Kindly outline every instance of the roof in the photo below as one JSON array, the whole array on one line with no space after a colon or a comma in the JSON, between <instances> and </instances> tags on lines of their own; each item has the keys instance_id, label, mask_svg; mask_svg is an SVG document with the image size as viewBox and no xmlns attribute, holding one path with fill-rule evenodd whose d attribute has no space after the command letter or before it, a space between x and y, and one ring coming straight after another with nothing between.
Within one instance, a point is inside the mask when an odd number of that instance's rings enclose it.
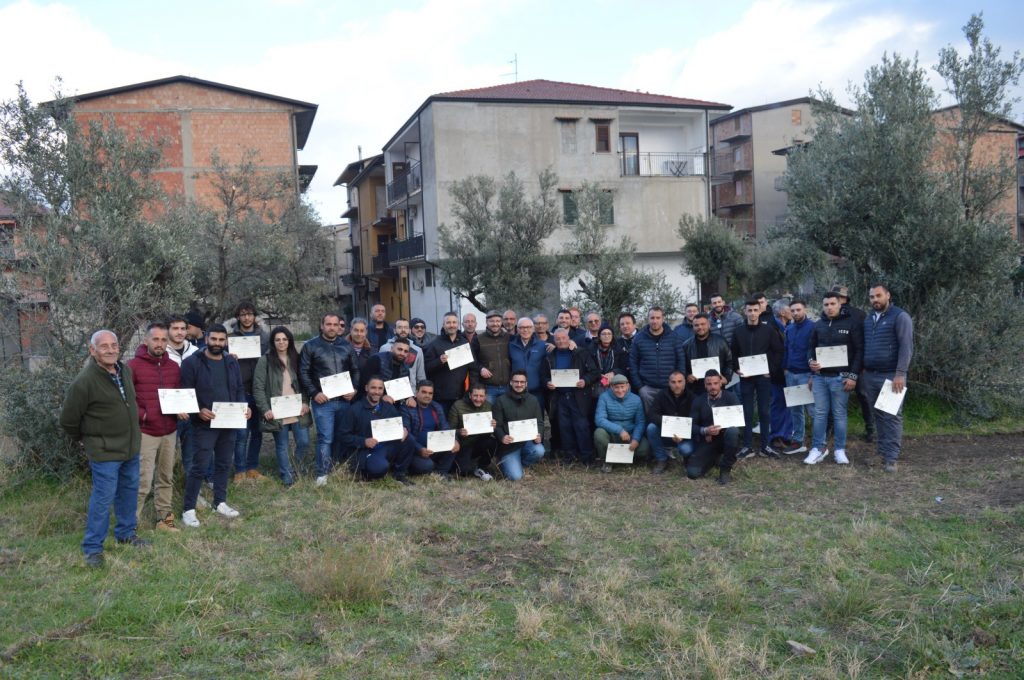
<instances>
[{"instance_id":1,"label":"roof","mask_svg":"<svg viewBox=\"0 0 1024 680\"><path fill-rule=\"evenodd\" d=\"M733 107L729 104L635 91L623 90L540 79L536 79L487 87L454 91L430 95L383 147L388 148L401 133L433 102L468 102L574 104L668 108L692 108L728 111Z\"/></svg>"},{"instance_id":2,"label":"roof","mask_svg":"<svg viewBox=\"0 0 1024 680\"><path fill-rule=\"evenodd\" d=\"M1006 125L1014 128L1020 131L1024 131L1024 125L999 115L987 112L985 113L994 120L1001 122ZM932 111L933 115L957 110L962 107L958 104L939 108Z\"/></svg>"},{"instance_id":3,"label":"roof","mask_svg":"<svg viewBox=\"0 0 1024 680\"><path fill-rule=\"evenodd\" d=\"M260 98L289 105L298 109L293 114L296 120L297 148L302 149L306 143L318 106L316 104L283 97L267 93L182 75L178 75L165 78L137 83L73 96L68 98L76 102L92 100L122 93L177 83L186 83ZM45 101L42 105L52 103Z\"/></svg>"},{"instance_id":4,"label":"roof","mask_svg":"<svg viewBox=\"0 0 1024 680\"><path fill-rule=\"evenodd\" d=\"M730 112L711 121L709 125L713 126L745 114L777 109L801 104L824 105L824 102L811 97L798 98L771 103L753 107L749 107ZM840 107L836 107L840 112L849 115L854 115L854 111Z\"/></svg>"},{"instance_id":5,"label":"roof","mask_svg":"<svg viewBox=\"0 0 1024 680\"><path fill-rule=\"evenodd\" d=\"M366 173L379 166L383 166L383 153L349 163L333 184L333 186L346 185L350 185L363 177Z\"/></svg>"}]
</instances>

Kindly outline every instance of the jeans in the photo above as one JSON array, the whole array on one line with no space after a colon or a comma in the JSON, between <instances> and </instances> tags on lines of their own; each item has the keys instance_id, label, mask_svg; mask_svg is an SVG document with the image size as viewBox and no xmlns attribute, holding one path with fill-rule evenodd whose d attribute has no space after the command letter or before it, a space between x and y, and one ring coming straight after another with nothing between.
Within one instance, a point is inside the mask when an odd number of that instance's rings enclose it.
<instances>
[{"instance_id":1,"label":"jeans","mask_svg":"<svg viewBox=\"0 0 1024 680\"><path fill-rule=\"evenodd\" d=\"M873 409L874 401L868 398L866 382L862 379L860 379L855 390L865 426L865 434L872 435L875 430L874 407Z\"/></svg>"},{"instance_id":2,"label":"jeans","mask_svg":"<svg viewBox=\"0 0 1024 680\"><path fill-rule=\"evenodd\" d=\"M92 489L88 506L86 526L81 548L85 555L103 553L103 544L109 528L110 506L114 505L116 522L114 533L116 539L123 540L130 538L137 532L136 508L139 480L140 458L138 454L126 461L89 462L92 473Z\"/></svg>"},{"instance_id":3,"label":"jeans","mask_svg":"<svg viewBox=\"0 0 1024 680\"><path fill-rule=\"evenodd\" d=\"M183 503L183 509L186 511L195 509L195 504L204 476L204 471L210 467L212 458L214 471L213 477L214 507L226 501L227 481L233 454L236 430L216 429L205 427L194 427L193 432L196 439L196 458L186 481Z\"/></svg>"},{"instance_id":4,"label":"jeans","mask_svg":"<svg viewBox=\"0 0 1024 680\"><path fill-rule=\"evenodd\" d=\"M679 456L685 459L692 455L694 448L692 440L686 439L682 440L677 446L671 438L662 438L660 435L660 427L655 423L648 423L646 430L646 437L657 461L663 461L669 459L668 450L675 448Z\"/></svg>"},{"instance_id":5,"label":"jeans","mask_svg":"<svg viewBox=\"0 0 1024 680\"><path fill-rule=\"evenodd\" d=\"M391 470L394 477L400 477L407 474L413 457L416 453L416 446L408 436L404 441L391 441L378 443L373 449L360 449L353 455L349 457L349 465L354 474L368 480L373 480L383 478Z\"/></svg>"},{"instance_id":6,"label":"jeans","mask_svg":"<svg viewBox=\"0 0 1024 680\"><path fill-rule=\"evenodd\" d=\"M252 413L252 417L247 422L247 427L236 431L236 438L234 448L234 465L236 474L258 469L260 451L262 446L262 433L259 426L260 417L257 417L257 409L253 395L246 393L248 406Z\"/></svg>"},{"instance_id":7,"label":"jeans","mask_svg":"<svg viewBox=\"0 0 1024 680\"><path fill-rule=\"evenodd\" d=\"M311 403L311 409L317 431L316 464L316 473L318 477L327 475L330 470L332 461L332 448L335 441L340 439L345 416L350 408L350 403L338 397L323 404Z\"/></svg>"},{"instance_id":8,"label":"jeans","mask_svg":"<svg viewBox=\"0 0 1024 680\"><path fill-rule=\"evenodd\" d=\"M139 482L137 505L137 520L141 520L141 513L151 488L154 496L154 506L159 520L172 513L173 476L175 460L175 432L159 437L142 433L141 440Z\"/></svg>"},{"instance_id":9,"label":"jeans","mask_svg":"<svg viewBox=\"0 0 1024 680\"><path fill-rule=\"evenodd\" d=\"M762 447L767 446L770 440L770 415L771 387L770 378L766 376L757 376L749 378L741 379L742 402L746 426L743 435L743 446L748 448L752 446L753 411L756 398L760 426Z\"/></svg>"},{"instance_id":10,"label":"jeans","mask_svg":"<svg viewBox=\"0 0 1024 680\"><path fill-rule=\"evenodd\" d=\"M297 422L289 424L282 424L281 429L273 434L279 471L283 485L290 486L296 481L289 459L289 432L292 433L295 443L295 459L297 463L302 461L305 457L309 446L309 429Z\"/></svg>"},{"instance_id":11,"label":"jeans","mask_svg":"<svg viewBox=\"0 0 1024 680\"><path fill-rule=\"evenodd\" d=\"M194 430L191 420L178 421L177 428L177 434L178 440L181 450L181 458L184 474L186 479L190 471L195 455L195 441ZM212 479L212 468L206 471L205 478Z\"/></svg>"},{"instance_id":12,"label":"jeans","mask_svg":"<svg viewBox=\"0 0 1024 680\"><path fill-rule=\"evenodd\" d=\"M869 410L873 412L874 422L877 432L877 453L887 462L895 462L900 456L903 424L901 405L899 415L893 415L877 409L873 407L886 379L892 380L896 373L883 373L864 371L859 375L865 386L865 395L872 406Z\"/></svg>"},{"instance_id":13,"label":"jeans","mask_svg":"<svg viewBox=\"0 0 1024 680\"><path fill-rule=\"evenodd\" d=\"M791 431L785 438L798 442L802 445L805 440L806 430L805 414L810 414L813 419L814 411L812 405L802 405L797 407L793 407L789 409L792 421L792 426ZM810 373L795 373L790 371L786 373L786 386L791 387L801 385L805 385L812 374Z\"/></svg>"},{"instance_id":14,"label":"jeans","mask_svg":"<svg viewBox=\"0 0 1024 680\"><path fill-rule=\"evenodd\" d=\"M771 386L771 401L770 408L771 434L769 442L779 438L786 439L790 436L793 426L790 410L786 405L784 387L773 383Z\"/></svg>"},{"instance_id":15,"label":"jeans","mask_svg":"<svg viewBox=\"0 0 1024 680\"><path fill-rule=\"evenodd\" d=\"M661 387L641 386L638 393L642 401L645 416L648 417L650 410L657 395L663 387L667 386L667 382L666 385Z\"/></svg>"},{"instance_id":16,"label":"jeans","mask_svg":"<svg viewBox=\"0 0 1024 680\"><path fill-rule=\"evenodd\" d=\"M812 447L824 451L827 444L827 430L830 413L832 419L834 431L834 448L845 450L847 435L847 409L850 393L843 390L843 378L839 376L825 376L817 375L813 377L812 390L815 400L812 433Z\"/></svg>"},{"instance_id":17,"label":"jeans","mask_svg":"<svg viewBox=\"0 0 1024 680\"><path fill-rule=\"evenodd\" d=\"M610 433L605 428L598 428L593 432L593 437L596 454L598 460L604 461L606 457L608 445L611 443L623 443L618 435ZM638 448L634 451L634 461L640 459L646 459L650 453L650 445L646 438L641 435Z\"/></svg>"},{"instance_id":18,"label":"jeans","mask_svg":"<svg viewBox=\"0 0 1024 680\"><path fill-rule=\"evenodd\" d=\"M523 477L524 469L540 461L544 455L544 449L543 444L530 441L523 443L517 448L503 454L499 461L499 468L509 481L518 481Z\"/></svg>"},{"instance_id":19,"label":"jeans","mask_svg":"<svg viewBox=\"0 0 1024 680\"><path fill-rule=\"evenodd\" d=\"M590 426L587 416L580 409L573 392L560 392L553 395L557 402L557 414L558 428L560 435L561 447L567 454L567 461L577 460L585 464L592 462L594 455Z\"/></svg>"},{"instance_id":20,"label":"jeans","mask_svg":"<svg viewBox=\"0 0 1024 680\"><path fill-rule=\"evenodd\" d=\"M486 398L489 403L493 404L498 397L507 392L508 388L505 386L486 386Z\"/></svg>"},{"instance_id":21,"label":"jeans","mask_svg":"<svg viewBox=\"0 0 1024 680\"><path fill-rule=\"evenodd\" d=\"M735 463L738 449L739 436L738 428L727 428L718 435L713 437L711 442L707 442L703 436L697 443L694 452L687 462L686 474L691 479L696 479L704 474L717 463L721 473L729 472Z\"/></svg>"}]
</instances>

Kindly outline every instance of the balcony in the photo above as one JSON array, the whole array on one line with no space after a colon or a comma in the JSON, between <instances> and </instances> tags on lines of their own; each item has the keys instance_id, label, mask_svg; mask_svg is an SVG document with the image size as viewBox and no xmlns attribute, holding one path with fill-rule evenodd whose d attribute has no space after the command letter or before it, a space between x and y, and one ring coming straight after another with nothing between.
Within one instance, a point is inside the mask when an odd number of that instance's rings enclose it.
<instances>
[{"instance_id":1,"label":"balcony","mask_svg":"<svg viewBox=\"0 0 1024 680\"><path fill-rule=\"evenodd\" d=\"M402 200L414 194L422 189L422 181L421 164L417 161L411 165L408 169L394 178L392 182L387 185L387 201L389 207Z\"/></svg>"},{"instance_id":2,"label":"balcony","mask_svg":"<svg viewBox=\"0 0 1024 680\"><path fill-rule=\"evenodd\" d=\"M400 264L409 262L420 261L425 258L425 247L424 236L420 234L404 240L394 241L388 244L388 256L392 264Z\"/></svg>"},{"instance_id":3,"label":"balcony","mask_svg":"<svg viewBox=\"0 0 1024 680\"><path fill-rule=\"evenodd\" d=\"M714 139L716 144L720 142L729 142L734 140L738 140L750 137L752 133L751 128L751 120L749 115L742 115L723 122L713 124L714 128Z\"/></svg>"},{"instance_id":4,"label":"balcony","mask_svg":"<svg viewBox=\"0 0 1024 680\"><path fill-rule=\"evenodd\" d=\"M713 193L714 209L738 207L749 206L753 204L753 195L752 186L744 181L741 185L743 190L737 193L735 183L728 183L717 186Z\"/></svg>"},{"instance_id":5,"label":"balcony","mask_svg":"<svg viewBox=\"0 0 1024 680\"><path fill-rule=\"evenodd\" d=\"M752 154L747 152L750 150L748 145L737 147L731 147L727 149L716 152L713 158L714 162L713 173L716 176L724 176L741 172L751 172L753 164L752 159ZM736 152L738 149L740 152L738 158Z\"/></svg>"},{"instance_id":6,"label":"balcony","mask_svg":"<svg viewBox=\"0 0 1024 680\"><path fill-rule=\"evenodd\" d=\"M705 154L690 152L618 152L620 176L667 177L682 177L705 176L706 172Z\"/></svg>"}]
</instances>

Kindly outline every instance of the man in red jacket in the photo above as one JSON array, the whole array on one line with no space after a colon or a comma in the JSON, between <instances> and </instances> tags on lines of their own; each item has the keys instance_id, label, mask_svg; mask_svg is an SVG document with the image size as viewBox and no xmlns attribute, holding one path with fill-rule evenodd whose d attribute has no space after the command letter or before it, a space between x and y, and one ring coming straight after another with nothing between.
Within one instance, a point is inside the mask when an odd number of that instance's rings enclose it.
<instances>
[{"instance_id":1,"label":"man in red jacket","mask_svg":"<svg viewBox=\"0 0 1024 680\"><path fill-rule=\"evenodd\" d=\"M141 431L140 474L137 509L137 519L141 521L142 509L152 487L157 518L156 529L177 532L171 507L177 426L178 415L161 413L158 390L179 388L180 382L180 367L167 353L168 327L164 323L154 322L147 327L144 343L138 347L135 357L128 364L131 369Z\"/></svg>"}]
</instances>

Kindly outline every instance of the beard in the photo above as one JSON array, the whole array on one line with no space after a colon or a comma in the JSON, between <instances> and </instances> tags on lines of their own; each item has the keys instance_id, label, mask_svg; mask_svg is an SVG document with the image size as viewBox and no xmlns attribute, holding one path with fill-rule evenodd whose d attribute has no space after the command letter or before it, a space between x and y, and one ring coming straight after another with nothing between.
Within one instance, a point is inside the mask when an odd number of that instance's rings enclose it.
<instances>
[{"instance_id":1,"label":"beard","mask_svg":"<svg viewBox=\"0 0 1024 680\"><path fill-rule=\"evenodd\" d=\"M207 345L207 349L211 355L217 356L222 355L224 351L224 346L217 346Z\"/></svg>"}]
</instances>

